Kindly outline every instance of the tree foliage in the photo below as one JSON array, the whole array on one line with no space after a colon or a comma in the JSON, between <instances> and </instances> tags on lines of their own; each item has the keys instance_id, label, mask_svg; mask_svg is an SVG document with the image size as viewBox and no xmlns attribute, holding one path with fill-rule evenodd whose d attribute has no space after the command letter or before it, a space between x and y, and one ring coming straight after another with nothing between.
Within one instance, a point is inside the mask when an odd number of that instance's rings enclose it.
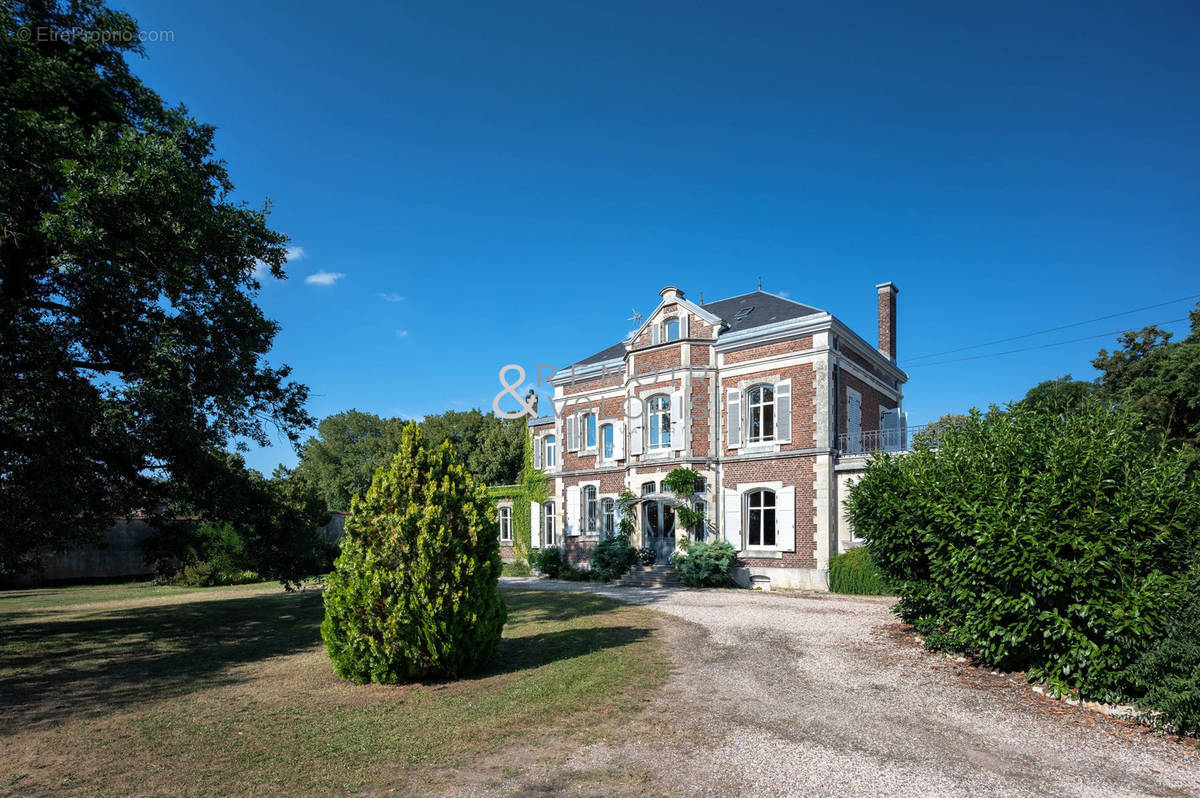
<instances>
[{"instance_id":1,"label":"tree foliage","mask_svg":"<svg viewBox=\"0 0 1200 798\"><path fill-rule=\"evenodd\" d=\"M1075 380L1069 374L1058 378L1043 381L1027 391L1022 403L1029 408L1056 414L1075 411L1085 405L1096 395L1097 387L1095 383Z\"/></svg>"},{"instance_id":2,"label":"tree foliage","mask_svg":"<svg viewBox=\"0 0 1200 798\"><path fill-rule=\"evenodd\" d=\"M1167 430L1171 436L1187 442L1194 448L1200 444L1200 304L1190 312L1190 332L1182 341L1172 341L1173 335L1153 325L1136 332L1125 333L1120 338L1121 348L1111 353L1102 349L1092 365L1102 373L1098 381L1100 396L1127 405L1152 423Z\"/></svg>"},{"instance_id":3,"label":"tree foliage","mask_svg":"<svg viewBox=\"0 0 1200 798\"><path fill-rule=\"evenodd\" d=\"M399 449L400 432L405 422L397 418L386 418L352 409L325 418L319 423L316 436L308 439L302 446L296 473L316 486L330 510L349 511L352 497L365 493L376 471L388 463Z\"/></svg>"},{"instance_id":4,"label":"tree foliage","mask_svg":"<svg viewBox=\"0 0 1200 798\"><path fill-rule=\"evenodd\" d=\"M409 424L402 432L400 450L390 464L377 472L364 498L355 498L339 558L324 590L325 617L320 630L338 675L359 682L392 683L424 678L456 677L477 671L496 651L507 615L497 587L501 570L496 513L485 489L469 475L448 443L431 450L422 445L417 425Z\"/></svg>"},{"instance_id":5,"label":"tree foliage","mask_svg":"<svg viewBox=\"0 0 1200 798\"><path fill-rule=\"evenodd\" d=\"M264 362L278 328L255 304L260 268L282 279L287 238L267 227L267 210L234 202L232 182L213 148L214 127L197 122L182 107L170 108L130 72L126 58L141 53L134 20L95 1L18 0L0 5L0 124L4 145L0 150L0 503L6 510L0 542L0 573L20 568L39 547L62 545L134 508L155 506L173 486L197 481L193 462L237 440L267 443L269 430L280 431L294 442L311 420L304 409L308 389L288 380L289 369ZM30 31L73 29L106 32L104 36L33 36Z\"/></svg>"},{"instance_id":6,"label":"tree foliage","mask_svg":"<svg viewBox=\"0 0 1200 798\"><path fill-rule=\"evenodd\" d=\"M525 419L501 419L491 413L483 413L477 409L466 411L448 411L439 415L426 417L421 424L421 431L427 446L436 447L445 441L449 442L474 478L486 484L492 485L516 483L522 473L525 444L528 428Z\"/></svg>"}]
</instances>

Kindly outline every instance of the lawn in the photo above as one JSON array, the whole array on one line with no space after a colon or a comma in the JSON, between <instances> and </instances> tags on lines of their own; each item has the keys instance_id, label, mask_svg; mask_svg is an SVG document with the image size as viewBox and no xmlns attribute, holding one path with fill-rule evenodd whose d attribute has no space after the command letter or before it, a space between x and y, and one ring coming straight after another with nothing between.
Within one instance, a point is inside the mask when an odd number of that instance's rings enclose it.
<instances>
[{"instance_id":1,"label":"lawn","mask_svg":"<svg viewBox=\"0 0 1200 798\"><path fill-rule=\"evenodd\" d=\"M510 613L499 654L484 673L467 680L396 687L355 686L334 677L318 633L322 609L319 591L285 593L276 586L242 586L185 592L129 585L68 589L52 604L47 593L14 590L0 596L0 793L19 795L271 794L455 792L455 780L494 781L564 747L622 730L666 678L667 665L658 633L662 618L653 612L585 593L505 591Z\"/></svg>"}]
</instances>

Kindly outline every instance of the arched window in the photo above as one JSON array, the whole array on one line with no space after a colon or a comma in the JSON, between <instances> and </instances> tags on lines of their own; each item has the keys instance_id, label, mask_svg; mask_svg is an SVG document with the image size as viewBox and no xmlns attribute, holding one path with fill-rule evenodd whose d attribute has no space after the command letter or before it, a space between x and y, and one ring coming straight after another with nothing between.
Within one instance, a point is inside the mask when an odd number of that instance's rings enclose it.
<instances>
[{"instance_id":1,"label":"arched window","mask_svg":"<svg viewBox=\"0 0 1200 798\"><path fill-rule=\"evenodd\" d=\"M661 341L668 342L680 339L680 323L678 318L670 318L662 323L662 330Z\"/></svg>"},{"instance_id":2,"label":"arched window","mask_svg":"<svg viewBox=\"0 0 1200 798\"><path fill-rule=\"evenodd\" d=\"M499 535L501 541L511 543L512 539L512 509L508 506L500 506L498 510L499 526L500 530Z\"/></svg>"},{"instance_id":3,"label":"arched window","mask_svg":"<svg viewBox=\"0 0 1200 798\"><path fill-rule=\"evenodd\" d=\"M774 440L774 389L767 385L753 386L747 391L748 425L748 439L750 443L766 442Z\"/></svg>"},{"instance_id":4,"label":"arched window","mask_svg":"<svg viewBox=\"0 0 1200 798\"><path fill-rule=\"evenodd\" d=\"M752 491L747 494L746 537L748 547L771 547L776 545L776 497L773 491L764 489Z\"/></svg>"},{"instance_id":5,"label":"arched window","mask_svg":"<svg viewBox=\"0 0 1200 798\"><path fill-rule=\"evenodd\" d=\"M611 460L614 456L614 426L611 424L605 424L600 427L601 450L602 458L606 460Z\"/></svg>"},{"instance_id":6,"label":"arched window","mask_svg":"<svg viewBox=\"0 0 1200 798\"><path fill-rule=\"evenodd\" d=\"M557 467L557 444L555 435L548 435L544 437L544 466L546 469Z\"/></svg>"},{"instance_id":7,"label":"arched window","mask_svg":"<svg viewBox=\"0 0 1200 798\"><path fill-rule=\"evenodd\" d=\"M543 546L551 546L556 545L556 527L555 504L552 500L543 504L543 521L544 525Z\"/></svg>"},{"instance_id":8,"label":"arched window","mask_svg":"<svg viewBox=\"0 0 1200 798\"><path fill-rule=\"evenodd\" d=\"M601 502L602 524L602 533L605 538L610 538L615 536L616 528L616 522L615 501L611 498L604 498Z\"/></svg>"},{"instance_id":9,"label":"arched window","mask_svg":"<svg viewBox=\"0 0 1200 798\"><path fill-rule=\"evenodd\" d=\"M663 394L651 396L648 402L649 426L649 449L654 450L668 449L671 445L670 399L669 395Z\"/></svg>"},{"instance_id":10,"label":"arched window","mask_svg":"<svg viewBox=\"0 0 1200 798\"><path fill-rule=\"evenodd\" d=\"M599 529L599 522L597 496L597 488L594 486L585 486L582 492L584 508L584 517L586 520L586 529L589 534L596 534Z\"/></svg>"}]
</instances>

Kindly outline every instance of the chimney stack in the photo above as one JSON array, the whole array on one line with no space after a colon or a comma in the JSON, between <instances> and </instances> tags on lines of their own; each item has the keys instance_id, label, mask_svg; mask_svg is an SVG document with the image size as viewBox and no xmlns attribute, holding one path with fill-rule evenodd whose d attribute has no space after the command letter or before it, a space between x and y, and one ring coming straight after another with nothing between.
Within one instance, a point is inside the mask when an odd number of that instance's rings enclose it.
<instances>
[{"instance_id":1,"label":"chimney stack","mask_svg":"<svg viewBox=\"0 0 1200 798\"><path fill-rule=\"evenodd\" d=\"M893 282L886 282L877 285L878 301L878 351L895 363L897 355L897 310L896 297L898 293L898 289Z\"/></svg>"}]
</instances>

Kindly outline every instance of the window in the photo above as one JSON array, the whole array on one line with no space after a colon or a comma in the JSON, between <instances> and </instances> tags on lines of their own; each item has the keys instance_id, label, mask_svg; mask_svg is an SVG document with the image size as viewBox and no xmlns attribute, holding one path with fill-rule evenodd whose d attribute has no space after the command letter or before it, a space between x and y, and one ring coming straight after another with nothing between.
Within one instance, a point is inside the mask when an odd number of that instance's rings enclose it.
<instances>
[{"instance_id":1,"label":"window","mask_svg":"<svg viewBox=\"0 0 1200 798\"><path fill-rule=\"evenodd\" d=\"M602 524L603 537L610 538L615 536L616 526L615 500L611 498L604 498L601 502Z\"/></svg>"},{"instance_id":2,"label":"window","mask_svg":"<svg viewBox=\"0 0 1200 798\"><path fill-rule=\"evenodd\" d=\"M748 442L753 443L768 442L774 440L774 389L768 385L753 386L747 393L748 421L749 421Z\"/></svg>"},{"instance_id":3,"label":"window","mask_svg":"<svg viewBox=\"0 0 1200 798\"><path fill-rule=\"evenodd\" d=\"M512 509L508 506L503 506L498 508L500 532L500 540L504 542L512 542Z\"/></svg>"},{"instance_id":4,"label":"window","mask_svg":"<svg viewBox=\"0 0 1200 798\"><path fill-rule=\"evenodd\" d=\"M705 538L705 522L701 521L694 525L690 530L694 540L703 542ZM703 513L707 518L707 502L702 499L697 499L694 503L694 510L699 513Z\"/></svg>"},{"instance_id":5,"label":"window","mask_svg":"<svg viewBox=\"0 0 1200 798\"><path fill-rule=\"evenodd\" d=\"M672 318L663 322L662 327L662 342L677 341L680 337L680 323L678 318Z\"/></svg>"},{"instance_id":6,"label":"window","mask_svg":"<svg viewBox=\"0 0 1200 798\"><path fill-rule=\"evenodd\" d=\"M608 460L613 459L614 453L614 428L612 424L606 424L601 426L601 433L602 455L603 459Z\"/></svg>"},{"instance_id":7,"label":"window","mask_svg":"<svg viewBox=\"0 0 1200 798\"><path fill-rule=\"evenodd\" d=\"M650 435L649 449L654 450L669 449L671 444L670 413L670 397L664 393L650 397L648 404Z\"/></svg>"},{"instance_id":8,"label":"window","mask_svg":"<svg viewBox=\"0 0 1200 798\"><path fill-rule=\"evenodd\" d=\"M584 448L592 450L596 449L596 417L594 413L590 413L584 416Z\"/></svg>"},{"instance_id":9,"label":"window","mask_svg":"<svg viewBox=\"0 0 1200 798\"><path fill-rule=\"evenodd\" d=\"M555 435L548 435L544 437L544 459L543 464L546 469L557 467L557 443Z\"/></svg>"},{"instance_id":10,"label":"window","mask_svg":"<svg viewBox=\"0 0 1200 798\"><path fill-rule=\"evenodd\" d=\"M543 504L543 521L544 525L543 546L549 546L556 545L556 528L555 503L551 501Z\"/></svg>"},{"instance_id":11,"label":"window","mask_svg":"<svg viewBox=\"0 0 1200 798\"><path fill-rule=\"evenodd\" d=\"M747 496L747 548L776 546L775 492L768 490L758 490L750 492Z\"/></svg>"},{"instance_id":12,"label":"window","mask_svg":"<svg viewBox=\"0 0 1200 798\"><path fill-rule=\"evenodd\" d=\"M594 486L587 486L583 488L583 494L584 516L586 524L586 529L589 534L596 534L599 530L599 524L597 494L597 488Z\"/></svg>"},{"instance_id":13,"label":"window","mask_svg":"<svg viewBox=\"0 0 1200 798\"><path fill-rule=\"evenodd\" d=\"M645 496L651 495L655 493L657 487L655 482L652 481L650 482L643 483L641 490L642 495Z\"/></svg>"}]
</instances>

